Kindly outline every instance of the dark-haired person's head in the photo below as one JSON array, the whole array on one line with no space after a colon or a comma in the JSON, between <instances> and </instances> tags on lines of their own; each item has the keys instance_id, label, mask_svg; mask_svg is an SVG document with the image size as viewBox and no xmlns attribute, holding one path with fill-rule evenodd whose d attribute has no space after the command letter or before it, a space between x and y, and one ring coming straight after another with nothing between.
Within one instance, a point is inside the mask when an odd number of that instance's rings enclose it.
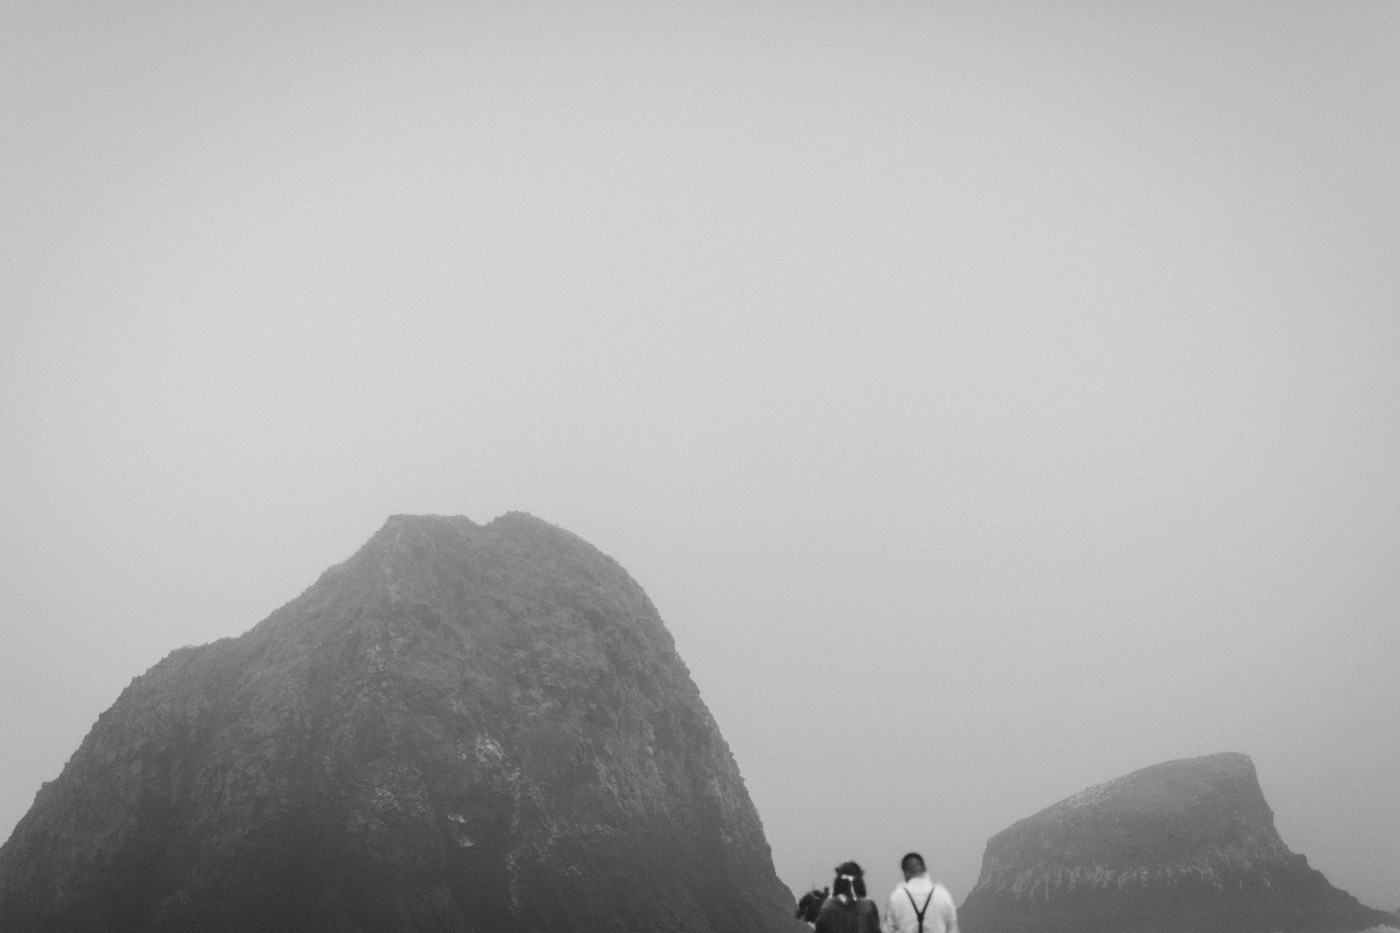
<instances>
[{"instance_id":1,"label":"dark-haired person's head","mask_svg":"<svg viewBox=\"0 0 1400 933\"><path fill-rule=\"evenodd\" d=\"M926 872L925 862L920 854L916 852L910 852L903 857L900 863L901 869L905 876L906 880L911 879Z\"/></svg>"},{"instance_id":2,"label":"dark-haired person's head","mask_svg":"<svg viewBox=\"0 0 1400 933\"><path fill-rule=\"evenodd\" d=\"M798 901L795 916L797 918L814 925L819 915L821 906L826 900L830 892L830 888L822 889L813 888Z\"/></svg>"},{"instance_id":3,"label":"dark-haired person's head","mask_svg":"<svg viewBox=\"0 0 1400 933\"><path fill-rule=\"evenodd\" d=\"M866 896L866 889L863 879L863 869L855 861L848 861L842 863L835 868L836 878L832 886L832 895L844 904L849 904Z\"/></svg>"}]
</instances>

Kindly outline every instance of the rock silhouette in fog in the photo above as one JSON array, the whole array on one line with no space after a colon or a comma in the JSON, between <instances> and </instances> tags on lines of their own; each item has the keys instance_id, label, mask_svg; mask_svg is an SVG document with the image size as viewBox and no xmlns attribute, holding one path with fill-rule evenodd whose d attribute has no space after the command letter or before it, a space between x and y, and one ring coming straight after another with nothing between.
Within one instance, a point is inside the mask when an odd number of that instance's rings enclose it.
<instances>
[{"instance_id":1,"label":"rock silhouette in fog","mask_svg":"<svg viewBox=\"0 0 1400 933\"><path fill-rule=\"evenodd\" d=\"M397 931L502 933L635 930L689 931L798 930L792 897L774 874L767 842L735 762L649 599L619 565L574 535L514 512L482 526L463 518L394 516L359 552L243 636L174 652L131 684L101 717L56 780L46 784L0 853L0 928L9 931L208 931L334 933Z\"/></svg>"},{"instance_id":2,"label":"rock silhouette in fog","mask_svg":"<svg viewBox=\"0 0 1400 933\"><path fill-rule=\"evenodd\" d=\"M1305 857L1291 852L1278 835L1251 761L1246 755L1227 753L1159 764L1085 790L1011 826L988 841L979 881L958 913L965 933L1332 933L1365 929L1394 919L1363 906L1308 865Z\"/></svg>"}]
</instances>

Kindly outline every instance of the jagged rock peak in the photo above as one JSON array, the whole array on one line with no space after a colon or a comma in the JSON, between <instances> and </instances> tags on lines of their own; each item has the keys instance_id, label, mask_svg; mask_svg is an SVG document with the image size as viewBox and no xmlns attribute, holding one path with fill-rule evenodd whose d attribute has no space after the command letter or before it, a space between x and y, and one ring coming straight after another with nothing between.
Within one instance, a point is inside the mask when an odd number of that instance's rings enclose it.
<instances>
[{"instance_id":1,"label":"jagged rock peak","mask_svg":"<svg viewBox=\"0 0 1400 933\"><path fill-rule=\"evenodd\" d=\"M1094 933L1214 933L1356 931L1380 924L1383 916L1335 888L1300 855L1292 853L1278 835L1250 757L1236 753L1166 762L1093 786L1014 824L988 842L978 883L963 906L961 920L969 933Z\"/></svg>"},{"instance_id":2,"label":"jagged rock peak","mask_svg":"<svg viewBox=\"0 0 1400 933\"><path fill-rule=\"evenodd\" d=\"M235 930L245 933L553 933L641 929L695 933L729 930L793 930L792 898L774 874L768 844L734 761L650 600L618 564L576 536L524 513L510 513L482 526L462 517L392 516L364 547L241 637L176 651L136 680L102 716L57 779L45 786L0 853L0 930L33 933L164 933Z\"/></svg>"}]
</instances>

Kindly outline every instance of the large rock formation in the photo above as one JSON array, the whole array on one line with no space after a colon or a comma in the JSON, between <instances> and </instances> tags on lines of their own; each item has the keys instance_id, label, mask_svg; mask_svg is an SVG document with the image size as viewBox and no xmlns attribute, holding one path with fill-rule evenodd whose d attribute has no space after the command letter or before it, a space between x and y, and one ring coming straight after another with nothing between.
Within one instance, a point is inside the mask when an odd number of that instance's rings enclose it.
<instances>
[{"instance_id":1,"label":"large rock formation","mask_svg":"<svg viewBox=\"0 0 1400 933\"><path fill-rule=\"evenodd\" d=\"M1159 764L1088 789L1015 824L988 841L979 880L959 912L966 933L1316 933L1360 930L1388 922L1386 914L1364 907L1289 850L1278 835L1249 757L1227 753Z\"/></svg>"},{"instance_id":2,"label":"large rock formation","mask_svg":"<svg viewBox=\"0 0 1400 933\"><path fill-rule=\"evenodd\" d=\"M579 538L524 514L509 514L481 527L463 518L396 516L355 555L243 636L175 652L135 680L101 717L56 781L46 784L0 853L0 929L7 933L166 932L465 933L793 930L793 897L775 876L762 828L731 755L649 599L622 568Z\"/></svg>"}]
</instances>

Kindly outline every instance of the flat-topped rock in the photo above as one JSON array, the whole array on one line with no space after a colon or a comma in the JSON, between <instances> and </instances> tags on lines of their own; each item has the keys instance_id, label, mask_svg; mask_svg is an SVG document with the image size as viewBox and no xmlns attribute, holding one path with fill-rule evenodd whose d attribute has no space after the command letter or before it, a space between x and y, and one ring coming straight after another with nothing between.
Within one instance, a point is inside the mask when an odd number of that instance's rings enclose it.
<instances>
[{"instance_id":1,"label":"flat-topped rock","mask_svg":"<svg viewBox=\"0 0 1400 933\"><path fill-rule=\"evenodd\" d=\"M978 882L959 912L965 933L1335 933L1363 930L1394 919L1365 907L1309 866L1304 856L1292 853L1277 834L1251 760L1243 754L1226 753L1159 764L1087 789L1011 826L988 841Z\"/></svg>"}]
</instances>

